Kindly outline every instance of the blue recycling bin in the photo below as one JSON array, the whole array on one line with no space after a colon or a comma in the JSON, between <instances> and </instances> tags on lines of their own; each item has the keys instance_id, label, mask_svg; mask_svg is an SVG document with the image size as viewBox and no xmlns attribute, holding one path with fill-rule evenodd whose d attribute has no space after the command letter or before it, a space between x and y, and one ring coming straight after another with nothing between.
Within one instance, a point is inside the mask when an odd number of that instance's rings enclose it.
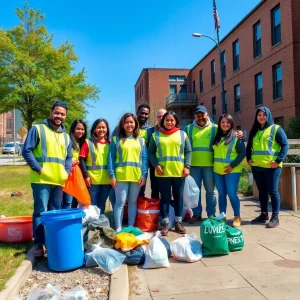
<instances>
[{"instance_id":1,"label":"blue recycling bin","mask_svg":"<svg viewBox=\"0 0 300 300\"><path fill-rule=\"evenodd\" d=\"M45 232L48 261L48 269L55 271L67 271L81 267L84 263L84 252L82 232L82 219L85 215L82 209L74 208L76 209L70 209L54 210L41 213L41 221L44 226Z\"/></svg>"}]
</instances>

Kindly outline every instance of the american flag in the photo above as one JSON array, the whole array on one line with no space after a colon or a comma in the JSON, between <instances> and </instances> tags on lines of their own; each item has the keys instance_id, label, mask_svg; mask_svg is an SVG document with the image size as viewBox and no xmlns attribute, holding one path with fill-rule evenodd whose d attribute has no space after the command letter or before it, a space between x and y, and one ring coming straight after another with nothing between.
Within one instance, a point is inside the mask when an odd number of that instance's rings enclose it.
<instances>
[{"instance_id":1,"label":"american flag","mask_svg":"<svg viewBox=\"0 0 300 300\"><path fill-rule=\"evenodd\" d=\"M216 6L216 4L215 0L213 0L213 14L215 22L215 30L218 31L220 27L220 22L217 9Z\"/></svg>"}]
</instances>

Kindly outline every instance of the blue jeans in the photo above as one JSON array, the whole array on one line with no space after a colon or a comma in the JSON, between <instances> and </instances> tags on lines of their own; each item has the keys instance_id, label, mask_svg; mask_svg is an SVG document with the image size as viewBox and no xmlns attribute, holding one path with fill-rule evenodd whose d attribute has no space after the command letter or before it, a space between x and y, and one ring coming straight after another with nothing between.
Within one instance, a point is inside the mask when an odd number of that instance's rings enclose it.
<instances>
[{"instance_id":1,"label":"blue jeans","mask_svg":"<svg viewBox=\"0 0 300 300\"><path fill-rule=\"evenodd\" d=\"M160 212L163 223L169 223L169 207L172 195L173 193L175 216L176 220L182 220L183 200L182 196L184 183L184 179L180 177L156 177L159 185L159 190L161 194L160 208Z\"/></svg>"},{"instance_id":2,"label":"blue jeans","mask_svg":"<svg viewBox=\"0 0 300 300\"><path fill-rule=\"evenodd\" d=\"M126 201L127 199L128 203L128 225L130 226L134 226L137 210L137 199L139 194L140 188L138 184L138 182L128 182L118 181L115 190L115 194L116 200L114 208L114 215L115 225L116 229L117 229L121 228L123 216L123 212Z\"/></svg>"},{"instance_id":3,"label":"blue jeans","mask_svg":"<svg viewBox=\"0 0 300 300\"><path fill-rule=\"evenodd\" d=\"M256 183L257 187L259 191L259 196L261 208L261 212L268 212L269 194L271 198L272 210L272 214L279 214L280 208L280 201L281 203L280 195L278 191L278 187L279 179L281 174L282 168L279 167L275 169L269 168L259 168L253 167L252 170L254 179Z\"/></svg>"},{"instance_id":4,"label":"blue jeans","mask_svg":"<svg viewBox=\"0 0 300 300\"><path fill-rule=\"evenodd\" d=\"M78 204L77 199L71 195L65 192L63 192L63 197L61 205L61 208L64 209L77 208Z\"/></svg>"},{"instance_id":5,"label":"blue jeans","mask_svg":"<svg viewBox=\"0 0 300 300\"><path fill-rule=\"evenodd\" d=\"M91 198L91 204L97 206L100 210L100 214L104 214L105 210L106 201L110 193L112 186L107 184L108 185L99 185L95 184L94 186L93 183L89 189L88 188Z\"/></svg>"},{"instance_id":6,"label":"blue jeans","mask_svg":"<svg viewBox=\"0 0 300 300\"><path fill-rule=\"evenodd\" d=\"M33 229L34 245L45 245L45 236L44 227L41 223L41 213L46 211L53 210L59 210L61 207L62 198L63 194L63 187L55 185L44 184L40 184L32 183L31 186L33 193L34 204L33 219Z\"/></svg>"},{"instance_id":7,"label":"blue jeans","mask_svg":"<svg viewBox=\"0 0 300 300\"><path fill-rule=\"evenodd\" d=\"M206 193L206 209L207 215L208 217L216 214L216 200L214 176L213 167L191 167L190 170L190 174L194 179L197 185L200 190L198 206L197 207L192 209L194 215L201 216L202 212L201 197L201 192L202 180L203 182Z\"/></svg>"},{"instance_id":8,"label":"blue jeans","mask_svg":"<svg viewBox=\"0 0 300 300\"><path fill-rule=\"evenodd\" d=\"M237 194L237 189L241 173L233 173L222 175L215 173L214 172L214 176L216 185L219 195L219 210L221 214L223 211L226 215L227 201L227 194L229 198L234 212L234 216L240 216L240 200Z\"/></svg>"}]
</instances>

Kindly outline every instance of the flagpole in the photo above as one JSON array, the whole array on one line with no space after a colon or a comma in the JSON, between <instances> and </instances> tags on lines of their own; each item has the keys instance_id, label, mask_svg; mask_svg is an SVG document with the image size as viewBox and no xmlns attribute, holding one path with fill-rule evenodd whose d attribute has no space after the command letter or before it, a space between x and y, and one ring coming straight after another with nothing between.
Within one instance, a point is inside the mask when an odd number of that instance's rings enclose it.
<instances>
[{"instance_id":1,"label":"flagpole","mask_svg":"<svg viewBox=\"0 0 300 300\"><path fill-rule=\"evenodd\" d=\"M215 27L217 34L217 43L219 55L220 73L221 90L222 108L222 114L225 113L227 113L227 108L225 96L224 78L222 70L222 51L220 46L219 31L220 24L216 6L216 0L214 0L213 3L214 8L215 12L216 15L214 15L215 21ZM218 23L218 24L216 23L217 21Z\"/></svg>"}]
</instances>

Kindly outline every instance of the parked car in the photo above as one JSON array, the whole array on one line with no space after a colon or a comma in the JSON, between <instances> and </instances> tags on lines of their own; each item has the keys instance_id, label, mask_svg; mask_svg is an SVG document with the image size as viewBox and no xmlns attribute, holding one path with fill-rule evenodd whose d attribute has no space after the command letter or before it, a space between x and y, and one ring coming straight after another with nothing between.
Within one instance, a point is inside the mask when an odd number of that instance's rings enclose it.
<instances>
[{"instance_id":1,"label":"parked car","mask_svg":"<svg viewBox=\"0 0 300 300\"><path fill-rule=\"evenodd\" d=\"M20 156L21 154L21 148L19 144L9 143L8 143L4 145L2 149L2 154L14 154L14 153Z\"/></svg>"}]
</instances>

